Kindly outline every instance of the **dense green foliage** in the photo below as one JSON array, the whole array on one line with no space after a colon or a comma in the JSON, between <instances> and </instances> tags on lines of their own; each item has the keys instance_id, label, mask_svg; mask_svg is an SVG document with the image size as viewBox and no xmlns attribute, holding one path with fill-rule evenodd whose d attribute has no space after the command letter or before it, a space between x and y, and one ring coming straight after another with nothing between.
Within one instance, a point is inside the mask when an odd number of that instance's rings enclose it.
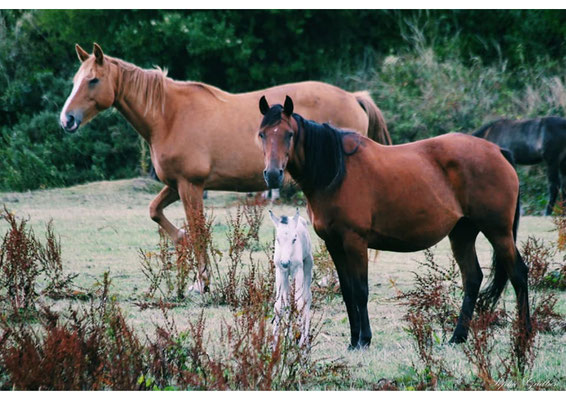
<instances>
[{"instance_id":1,"label":"dense green foliage","mask_svg":"<svg viewBox=\"0 0 566 400\"><path fill-rule=\"evenodd\" d=\"M454 130L469 131L498 116L519 117L565 114L566 97L563 67L566 60L566 12L561 10L462 11L310 10L220 10L201 11L140 10L1 10L0 18L0 190L22 190L74 184L87 181L135 176L143 170L141 140L117 112L107 111L74 134L66 134L58 127L58 114L71 88L71 77L79 66L73 47L76 42L88 50L96 40L107 53L147 68L157 65L166 68L173 79L203 81L233 92L252 90L286 82L310 79L327 81L349 89L369 89L386 117L395 143L406 142Z\"/></svg>"}]
</instances>

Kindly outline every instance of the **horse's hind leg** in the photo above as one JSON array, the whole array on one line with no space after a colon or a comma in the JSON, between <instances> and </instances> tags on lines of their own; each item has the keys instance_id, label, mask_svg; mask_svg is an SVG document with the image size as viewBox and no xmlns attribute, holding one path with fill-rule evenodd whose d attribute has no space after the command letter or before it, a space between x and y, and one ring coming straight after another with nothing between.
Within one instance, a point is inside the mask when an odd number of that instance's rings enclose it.
<instances>
[{"instance_id":1,"label":"horse's hind leg","mask_svg":"<svg viewBox=\"0 0 566 400\"><path fill-rule=\"evenodd\" d=\"M460 343L465 342L468 334L469 325L477 299L483 276L477 257L475 246L475 241L479 231L469 220L461 219L449 235L451 246L453 253L461 272L464 290L464 297L456 328L449 343Z\"/></svg>"},{"instance_id":2,"label":"horse's hind leg","mask_svg":"<svg viewBox=\"0 0 566 400\"><path fill-rule=\"evenodd\" d=\"M165 186L150 204L149 209L151 219L161 226L163 230L167 233L174 242L177 242L179 238L179 229L172 224L165 216L163 213L163 209L179 199L179 195L177 190L169 186Z\"/></svg>"},{"instance_id":3,"label":"horse's hind leg","mask_svg":"<svg viewBox=\"0 0 566 400\"><path fill-rule=\"evenodd\" d=\"M555 203L558 195L560 184L560 175L558 163L547 163L548 193L548 201L545 213L546 216L552 215Z\"/></svg>"},{"instance_id":4,"label":"horse's hind leg","mask_svg":"<svg viewBox=\"0 0 566 400\"><path fill-rule=\"evenodd\" d=\"M560 174L561 196L561 200L560 207L564 207L564 202L566 202L566 157L563 157L560 163Z\"/></svg>"},{"instance_id":5,"label":"horse's hind leg","mask_svg":"<svg viewBox=\"0 0 566 400\"><path fill-rule=\"evenodd\" d=\"M524 324L525 334L530 335L532 329L530 318L528 294L528 268L522 259L516 247L511 233L504 236L494 236L486 233L486 237L494 247L495 255L495 268L504 268L510 280L516 294L518 311L520 317Z\"/></svg>"}]
</instances>

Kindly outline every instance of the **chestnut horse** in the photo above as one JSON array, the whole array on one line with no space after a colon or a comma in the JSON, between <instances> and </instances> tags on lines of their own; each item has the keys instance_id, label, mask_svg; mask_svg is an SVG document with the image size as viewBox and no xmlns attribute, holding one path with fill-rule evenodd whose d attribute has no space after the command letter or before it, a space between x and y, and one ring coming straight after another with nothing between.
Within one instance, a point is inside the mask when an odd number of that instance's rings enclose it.
<instances>
[{"instance_id":1,"label":"chestnut horse","mask_svg":"<svg viewBox=\"0 0 566 400\"><path fill-rule=\"evenodd\" d=\"M203 190L257 191L266 190L262 177L261 151L254 144L257 125L255 108L261 95L277 99L284 93L291 93L297 100L297 108L310 118L319 121L330 121L337 126L346 127L368 135L381 143L390 144L391 140L381 113L367 92L350 93L322 82L305 82L284 85L242 94L231 94L206 84L197 82L182 82L169 79L161 69L144 70L130 63L105 55L99 45L95 44L92 56L76 44L76 52L82 64L74 77L74 87L60 114L60 124L66 131L73 132L103 110L115 106L150 146L151 157L156 173L165 186L150 205L150 217L162 227L174 241L181 239L185 232L172 224L163 214L163 209L181 198L190 227L195 209L202 214L203 202ZM200 274L206 280L206 271L201 269ZM204 288L199 278L199 287Z\"/></svg>"},{"instance_id":2,"label":"chestnut horse","mask_svg":"<svg viewBox=\"0 0 566 400\"><path fill-rule=\"evenodd\" d=\"M514 244L519 216L518 208L519 182L512 164L496 145L465 134L453 133L404 145L384 146L355 133L338 129L327 124L321 125L293 113L293 101L287 96L284 106L276 105L270 108L265 98L260 99L260 111L264 116L259 129L257 141L263 149L265 166L264 177L269 187L275 188L281 185L280 171L286 169L302 189L308 201L308 212L316 232L325 242L337 269L342 293L349 319L351 332L350 349L369 346L372 336L367 312L368 290L368 248L399 252L412 252L428 248L448 235L454 256L461 270L465 295L457 325L450 341L455 344L465 341L483 277L476 255L475 240L481 231L494 247L494 272L491 286L483 293L490 305L494 306L509 278L515 290L521 315L524 319L526 332L531 330L528 301L527 268Z\"/></svg>"}]
</instances>

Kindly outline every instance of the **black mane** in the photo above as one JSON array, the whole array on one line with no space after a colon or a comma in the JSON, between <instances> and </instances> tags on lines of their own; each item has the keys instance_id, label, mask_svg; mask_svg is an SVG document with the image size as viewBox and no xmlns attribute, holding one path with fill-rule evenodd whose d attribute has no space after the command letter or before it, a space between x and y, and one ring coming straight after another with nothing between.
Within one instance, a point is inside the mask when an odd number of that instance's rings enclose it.
<instances>
[{"instance_id":1,"label":"black mane","mask_svg":"<svg viewBox=\"0 0 566 400\"><path fill-rule=\"evenodd\" d=\"M296 113L292 115L297 121L304 133L304 144L305 164L303 168L301 179L310 187L331 192L340 186L346 174L345 160L345 156L354 154L358 150L359 144L350 152L346 152L343 143L344 137L348 135L356 135L356 133L339 129L327 123L319 124L313 121L306 120ZM298 143L297 139L294 144Z\"/></svg>"}]
</instances>

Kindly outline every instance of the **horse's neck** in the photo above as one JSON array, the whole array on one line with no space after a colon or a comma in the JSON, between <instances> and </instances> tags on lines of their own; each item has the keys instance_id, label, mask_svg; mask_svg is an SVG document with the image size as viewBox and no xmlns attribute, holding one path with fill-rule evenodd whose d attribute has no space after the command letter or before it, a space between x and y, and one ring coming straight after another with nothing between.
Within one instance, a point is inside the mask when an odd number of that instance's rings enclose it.
<instances>
[{"instance_id":1,"label":"horse's neck","mask_svg":"<svg viewBox=\"0 0 566 400\"><path fill-rule=\"evenodd\" d=\"M164 119L163 113L160 107L147 110L146 105L147 100L131 89L130 85L125 84L120 93L117 97L114 106L146 141L151 144L155 131L156 127L159 127ZM165 97L167 97L167 85L165 82Z\"/></svg>"}]
</instances>

